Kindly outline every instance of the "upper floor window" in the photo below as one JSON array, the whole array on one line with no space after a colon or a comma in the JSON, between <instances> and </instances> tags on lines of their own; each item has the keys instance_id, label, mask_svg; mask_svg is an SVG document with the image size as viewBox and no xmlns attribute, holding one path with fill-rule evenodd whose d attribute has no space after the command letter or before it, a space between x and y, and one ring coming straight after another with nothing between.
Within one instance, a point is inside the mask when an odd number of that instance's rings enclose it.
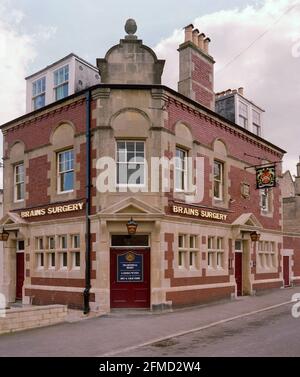
<instances>
[{"instance_id":1,"label":"upper floor window","mask_svg":"<svg viewBox=\"0 0 300 377\"><path fill-rule=\"evenodd\" d=\"M183 191L186 189L187 173L187 151L184 150L179 148L176 148L176 152L175 171L175 190L178 191Z\"/></svg>"},{"instance_id":2,"label":"upper floor window","mask_svg":"<svg viewBox=\"0 0 300 377\"><path fill-rule=\"evenodd\" d=\"M222 162L218 161L214 161L214 198L218 200L223 200L223 195L224 177L224 165Z\"/></svg>"},{"instance_id":3,"label":"upper floor window","mask_svg":"<svg viewBox=\"0 0 300 377\"><path fill-rule=\"evenodd\" d=\"M58 153L58 192L62 193L72 191L74 187L74 153L73 149L72 149L64 151Z\"/></svg>"},{"instance_id":4,"label":"upper floor window","mask_svg":"<svg viewBox=\"0 0 300 377\"><path fill-rule=\"evenodd\" d=\"M248 106L242 102L239 102L239 125L244 128L247 129L248 127Z\"/></svg>"},{"instance_id":5,"label":"upper floor window","mask_svg":"<svg viewBox=\"0 0 300 377\"><path fill-rule=\"evenodd\" d=\"M15 202L22 201L24 200L25 192L24 170L24 164L22 163L20 163L14 166L14 196Z\"/></svg>"},{"instance_id":6,"label":"upper floor window","mask_svg":"<svg viewBox=\"0 0 300 377\"><path fill-rule=\"evenodd\" d=\"M45 106L45 100L46 82L46 78L44 77L41 78L33 82L32 87L32 94L33 106L33 110L36 110L44 106Z\"/></svg>"},{"instance_id":7,"label":"upper floor window","mask_svg":"<svg viewBox=\"0 0 300 377\"><path fill-rule=\"evenodd\" d=\"M68 88L69 76L69 66L67 65L59 69L54 72L54 84L55 100L59 100L68 96L68 92L69 92Z\"/></svg>"},{"instance_id":8,"label":"upper floor window","mask_svg":"<svg viewBox=\"0 0 300 377\"><path fill-rule=\"evenodd\" d=\"M253 110L252 113L252 119L253 133L259 136L261 135L261 126L260 115L257 111Z\"/></svg>"},{"instance_id":9,"label":"upper floor window","mask_svg":"<svg viewBox=\"0 0 300 377\"><path fill-rule=\"evenodd\" d=\"M261 211L264 213L270 213L272 210L272 190L270 189L262 189L260 193L260 203Z\"/></svg>"},{"instance_id":10,"label":"upper floor window","mask_svg":"<svg viewBox=\"0 0 300 377\"><path fill-rule=\"evenodd\" d=\"M117 184L123 186L121 185L141 186L145 184L145 143L141 141L117 141L117 170L116 174L117 178Z\"/></svg>"}]
</instances>

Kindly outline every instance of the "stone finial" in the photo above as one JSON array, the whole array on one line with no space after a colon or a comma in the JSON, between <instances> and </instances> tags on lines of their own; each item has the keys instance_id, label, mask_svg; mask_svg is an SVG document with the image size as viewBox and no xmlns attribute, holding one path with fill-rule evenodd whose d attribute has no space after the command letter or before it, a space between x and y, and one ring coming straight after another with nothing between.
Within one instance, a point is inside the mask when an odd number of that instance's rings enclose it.
<instances>
[{"instance_id":1,"label":"stone finial","mask_svg":"<svg viewBox=\"0 0 300 377\"><path fill-rule=\"evenodd\" d=\"M125 39L137 39L137 36L133 35L136 33L137 29L137 25L135 20L133 19L128 19L125 24L125 27L124 27L127 34L125 37Z\"/></svg>"}]
</instances>

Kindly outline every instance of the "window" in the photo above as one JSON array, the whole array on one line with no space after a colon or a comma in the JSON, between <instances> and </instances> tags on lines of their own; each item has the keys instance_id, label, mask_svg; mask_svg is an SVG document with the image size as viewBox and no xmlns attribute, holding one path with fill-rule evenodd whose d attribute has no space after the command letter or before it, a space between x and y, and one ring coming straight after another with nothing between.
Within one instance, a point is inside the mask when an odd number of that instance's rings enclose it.
<instances>
[{"instance_id":1,"label":"window","mask_svg":"<svg viewBox=\"0 0 300 377\"><path fill-rule=\"evenodd\" d=\"M176 147L176 151L175 172L175 190L178 191L183 191L186 189L187 183L187 151L177 148Z\"/></svg>"},{"instance_id":2,"label":"window","mask_svg":"<svg viewBox=\"0 0 300 377\"><path fill-rule=\"evenodd\" d=\"M14 194L15 202L23 201L24 200L25 192L24 171L24 164L22 163L20 163L14 166Z\"/></svg>"},{"instance_id":3,"label":"window","mask_svg":"<svg viewBox=\"0 0 300 377\"><path fill-rule=\"evenodd\" d=\"M253 110L252 113L252 119L253 133L254 133L259 136L260 136L261 132L260 131L260 115L257 111Z\"/></svg>"},{"instance_id":4,"label":"window","mask_svg":"<svg viewBox=\"0 0 300 377\"><path fill-rule=\"evenodd\" d=\"M58 192L61 193L73 191L74 185L74 153L73 148L69 150L64 151L58 153Z\"/></svg>"},{"instance_id":5,"label":"window","mask_svg":"<svg viewBox=\"0 0 300 377\"><path fill-rule=\"evenodd\" d=\"M74 235L72 235L72 248L76 249L80 248L80 235L78 234Z\"/></svg>"},{"instance_id":6,"label":"window","mask_svg":"<svg viewBox=\"0 0 300 377\"><path fill-rule=\"evenodd\" d=\"M184 262L185 256L185 252L183 251L179 251L178 254L178 266L180 267L184 267L185 265L185 260Z\"/></svg>"},{"instance_id":7,"label":"window","mask_svg":"<svg viewBox=\"0 0 300 377\"><path fill-rule=\"evenodd\" d=\"M248 127L248 109L247 105L241 102L239 102L239 125L244 128L247 129Z\"/></svg>"},{"instance_id":8,"label":"window","mask_svg":"<svg viewBox=\"0 0 300 377\"><path fill-rule=\"evenodd\" d=\"M33 106L33 110L36 110L44 106L45 106L45 98L46 82L46 78L44 77L41 78L33 82L32 87L32 94Z\"/></svg>"},{"instance_id":9,"label":"window","mask_svg":"<svg viewBox=\"0 0 300 377\"><path fill-rule=\"evenodd\" d=\"M214 266L214 237L210 237L209 235L208 240L208 254L207 263L209 268L213 268Z\"/></svg>"},{"instance_id":10,"label":"window","mask_svg":"<svg viewBox=\"0 0 300 377\"><path fill-rule=\"evenodd\" d=\"M66 252L61 252L63 253L59 253L60 259L60 269L67 269L68 263L68 253Z\"/></svg>"},{"instance_id":11,"label":"window","mask_svg":"<svg viewBox=\"0 0 300 377\"><path fill-rule=\"evenodd\" d=\"M264 189L260 191L260 205L262 213L270 213L272 210L272 190L270 189Z\"/></svg>"},{"instance_id":12,"label":"window","mask_svg":"<svg viewBox=\"0 0 300 377\"><path fill-rule=\"evenodd\" d=\"M55 100L59 100L68 96L68 90L69 70L69 66L67 65L59 69L54 72L54 84Z\"/></svg>"},{"instance_id":13,"label":"window","mask_svg":"<svg viewBox=\"0 0 300 377\"><path fill-rule=\"evenodd\" d=\"M52 252L48 254L48 265L49 269L55 269L55 252Z\"/></svg>"},{"instance_id":14,"label":"window","mask_svg":"<svg viewBox=\"0 0 300 377\"><path fill-rule=\"evenodd\" d=\"M49 238L48 236L48 249L51 250L55 249L55 238L54 236L50 236Z\"/></svg>"},{"instance_id":15,"label":"window","mask_svg":"<svg viewBox=\"0 0 300 377\"><path fill-rule=\"evenodd\" d=\"M198 257L199 252L198 245L198 235L180 234L178 236L178 267L185 268L193 269L198 268L199 260L199 255Z\"/></svg>"},{"instance_id":16,"label":"window","mask_svg":"<svg viewBox=\"0 0 300 377\"><path fill-rule=\"evenodd\" d=\"M216 269L214 268L220 269L224 268L224 252L225 254L224 245L224 238L222 237L214 237L210 236L209 238L208 236L208 267Z\"/></svg>"},{"instance_id":17,"label":"window","mask_svg":"<svg viewBox=\"0 0 300 377\"><path fill-rule=\"evenodd\" d=\"M60 248L63 249L67 249L67 236L65 235L63 235L59 237L60 241Z\"/></svg>"},{"instance_id":18,"label":"window","mask_svg":"<svg viewBox=\"0 0 300 377\"><path fill-rule=\"evenodd\" d=\"M271 241L260 241L258 244L258 257L259 267L262 269L267 269L265 270L277 268L276 247L276 246L275 242Z\"/></svg>"},{"instance_id":19,"label":"window","mask_svg":"<svg viewBox=\"0 0 300 377\"><path fill-rule=\"evenodd\" d=\"M72 269L80 269L80 252L72 252Z\"/></svg>"},{"instance_id":20,"label":"window","mask_svg":"<svg viewBox=\"0 0 300 377\"><path fill-rule=\"evenodd\" d=\"M44 254L42 251L41 253L37 253L36 255L37 261L37 268L40 269L44 269Z\"/></svg>"},{"instance_id":21,"label":"window","mask_svg":"<svg viewBox=\"0 0 300 377\"><path fill-rule=\"evenodd\" d=\"M140 185L140 186L145 184L145 146L144 142L138 141L117 141L117 184L121 186L126 186L130 185L133 186Z\"/></svg>"},{"instance_id":22,"label":"window","mask_svg":"<svg viewBox=\"0 0 300 377\"><path fill-rule=\"evenodd\" d=\"M223 163L218 161L214 161L214 198L217 200L223 200L223 196L224 174L224 165Z\"/></svg>"}]
</instances>

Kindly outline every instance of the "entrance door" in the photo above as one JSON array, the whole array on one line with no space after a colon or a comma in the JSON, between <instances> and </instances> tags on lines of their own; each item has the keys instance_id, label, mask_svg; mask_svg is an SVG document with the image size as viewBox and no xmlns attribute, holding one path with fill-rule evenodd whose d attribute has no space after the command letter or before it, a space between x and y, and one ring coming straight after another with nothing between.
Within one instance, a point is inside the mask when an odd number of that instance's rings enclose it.
<instances>
[{"instance_id":1,"label":"entrance door","mask_svg":"<svg viewBox=\"0 0 300 377\"><path fill-rule=\"evenodd\" d=\"M22 299L22 289L24 281L24 252L17 252L16 255L16 299Z\"/></svg>"},{"instance_id":2,"label":"entrance door","mask_svg":"<svg viewBox=\"0 0 300 377\"><path fill-rule=\"evenodd\" d=\"M283 271L284 285L285 287L290 286L290 265L289 256L283 256Z\"/></svg>"},{"instance_id":3,"label":"entrance door","mask_svg":"<svg viewBox=\"0 0 300 377\"><path fill-rule=\"evenodd\" d=\"M237 296L242 296L242 256L243 256L242 252L235 252L235 277L237 288Z\"/></svg>"},{"instance_id":4,"label":"entrance door","mask_svg":"<svg viewBox=\"0 0 300 377\"><path fill-rule=\"evenodd\" d=\"M110 254L110 280L111 284L110 297L111 308L150 308L150 248L129 248L127 249L111 249Z\"/></svg>"}]
</instances>

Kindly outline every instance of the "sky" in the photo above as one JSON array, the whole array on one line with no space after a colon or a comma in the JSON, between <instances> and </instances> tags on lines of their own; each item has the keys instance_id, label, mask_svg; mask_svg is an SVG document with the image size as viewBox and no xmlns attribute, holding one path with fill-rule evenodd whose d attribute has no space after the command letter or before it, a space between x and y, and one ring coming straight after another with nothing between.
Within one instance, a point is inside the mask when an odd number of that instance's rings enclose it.
<instances>
[{"instance_id":1,"label":"sky","mask_svg":"<svg viewBox=\"0 0 300 377\"><path fill-rule=\"evenodd\" d=\"M216 61L215 68L215 90L219 91L241 87L245 87L245 96L264 109L264 137L287 151L284 161L284 170L289 169L295 174L295 165L299 161L300 147L300 0L217 0L213 1L205 0L154 0L150 1L134 0L114 0L108 1L94 0L0 0L0 124L13 119L25 113L25 77L33 73L72 52L94 64L99 57L103 57L108 49L124 37L124 24L127 18L134 18L138 26L137 36L154 49L160 59L167 59L162 83L176 90L178 78L178 46L183 40L183 27L191 23L211 38L210 52Z\"/></svg>"}]
</instances>

